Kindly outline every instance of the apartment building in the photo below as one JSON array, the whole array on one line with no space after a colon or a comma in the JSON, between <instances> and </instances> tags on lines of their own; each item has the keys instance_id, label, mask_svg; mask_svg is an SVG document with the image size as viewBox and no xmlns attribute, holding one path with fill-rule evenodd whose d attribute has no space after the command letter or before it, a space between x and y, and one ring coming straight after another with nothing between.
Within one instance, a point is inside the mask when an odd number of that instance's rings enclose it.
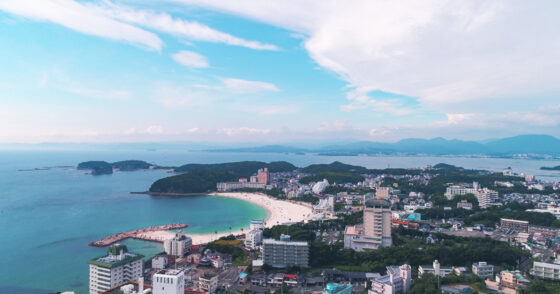
<instances>
[{"instance_id":1,"label":"apartment building","mask_svg":"<svg viewBox=\"0 0 560 294\"><path fill-rule=\"evenodd\" d=\"M267 239L263 241L263 263L274 267L281 268L289 266L293 266L308 267L309 251L309 246L307 242L290 241L290 236L282 235L281 240Z\"/></svg>"},{"instance_id":2,"label":"apartment building","mask_svg":"<svg viewBox=\"0 0 560 294\"><path fill-rule=\"evenodd\" d=\"M97 294L122 284L127 281L134 281L141 277L143 272L143 255L128 252L127 246L116 244L108 247L107 255L93 259L88 262L90 271L89 278L89 294Z\"/></svg>"},{"instance_id":3,"label":"apartment building","mask_svg":"<svg viewBox=\"0 0 560 294\"><path fill-rule=\"evenodd\" d=\"M482 278L485 279L493 279L494 271L494 266L481 261L482 262L474 263L472 265L472 270L473 274L477 275Z\"/></svg>"}]
</instances>

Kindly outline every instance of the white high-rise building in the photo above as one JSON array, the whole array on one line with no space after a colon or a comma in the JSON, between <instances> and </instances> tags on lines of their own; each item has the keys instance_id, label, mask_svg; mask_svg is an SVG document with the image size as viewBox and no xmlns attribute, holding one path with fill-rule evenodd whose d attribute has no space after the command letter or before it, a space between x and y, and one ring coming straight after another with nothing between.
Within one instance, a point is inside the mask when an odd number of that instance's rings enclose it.
<instances>
[{"instance_id":1,"label":"white high-rise building","mask_svg":"<svg viewBox=\"0 0 560 294\"><path fill-rule=\"evenodd\" d=\"M188 237L181 229L180 231L176 233L175 237L164 241L164 249L166 254L175 256L182 257L189 253L192 245L192 238Z\"/></svg>"},{"instance_id":2,"label":"white high-rise building","mask_svg":"<svg viewBox=\"0 0 560 294\"><path fill-rule=\"evenodd\" d=\"M313 193L319 194L323 192L328 186L329 188L329 183L327 179L323 179L325 180L315 183L315 184L312 188Z\"/></svg>"},{"instance_id":3,"label":"white high-rise building","mask_svg":"<svg viewBox=\"0 0 560 294\"><path fill-rule=\"evenodd\" d=\"M259 229L253 229L255 230L251 230L245 234L245 240L244 244L246 248L256 249L261 243L262 245L263 235L263 231Z\"/></svg>"},{"instance_id":4,"label":"white high-rise building","mask_svg":"<svg viewBox=\"0 0 560 294\"><path fill-rule=\"evenodd\" d=\"M185 286L185 281L184 274L183 270L171 269L167 270L162 270L157 272L153 277L153 294L184 294Z\"/></svg>"},{"instance_id":5,"label":"white high-rise building","mask_svg":"<svg viewBox=\"0 0 560 294\"><path fill-rule=\"evenodd\" d=\"M372 199L365 202L363 225L347 226L344 235L344 247L353 249L357 251L363 251L367 249L375 250L381 247L392 246L391 228L392 220L391 205L387 200L377 199Z\"/></svg>"},{"instance_id":6,"label":"white high-rise building","mask_svg":"<svg viewBox=\"0 0 560 294\"><path fill-rule=\"evenodd\" d=\"M411 269L410 265L405 264L401 266L387 266L387 275L381 276L372 280L371 290L368 291L368 294L405 294L410 290L412 283Z\"/></svg>"},{"instance_id":7,"label":"white high-rise building","mask_svg":"<svg viewBox=\"0 0 560 294\"><path fill-rule=\"evenodd\" d=\"M249 230L245 235L245 240L244 245L248 248L255 249L260 245L261 245L263 240L264 222L263 220L252 220L250 224Z\"/></svg>"},{"instance_id":8,"label":"white high-rise building","mask_svg":"<svg viewBox=\"0 0 560 294\"><path fill-rule=\"evenodd\" d=\"M97 294L105 291L122 284L127 281L135 281L140 277L142 277L143 269L143 255L128 252L127 246L116 244L109 247L106 256L93 259L88 262L90 270L89 289L89 294Z\"/></svg>"}]
</instances>

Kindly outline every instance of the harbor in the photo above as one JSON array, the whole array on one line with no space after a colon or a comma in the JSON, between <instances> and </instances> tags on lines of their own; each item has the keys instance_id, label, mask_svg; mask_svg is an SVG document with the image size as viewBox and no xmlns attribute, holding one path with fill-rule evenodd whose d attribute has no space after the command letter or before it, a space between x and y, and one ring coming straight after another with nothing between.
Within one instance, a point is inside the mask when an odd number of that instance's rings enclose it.
<instances>
[{"instance_id":1,"label":"harbor","mask_svg":"<svg viewBox=\"0 0 560 294\"><path fill-rule=\"evenodd\" d=\"M173 230L176 229L180 229L188 227L188 224L178 223L173 224L169 224L157 226L152 226L147 228L143 228L131 231L124 232L112 235L107 237L90 243L89 245L95 247L105 247L129 238L162 243L165 241L163 237L152 234L148 234L151 232Z\"/></svg>"}]
</instances>

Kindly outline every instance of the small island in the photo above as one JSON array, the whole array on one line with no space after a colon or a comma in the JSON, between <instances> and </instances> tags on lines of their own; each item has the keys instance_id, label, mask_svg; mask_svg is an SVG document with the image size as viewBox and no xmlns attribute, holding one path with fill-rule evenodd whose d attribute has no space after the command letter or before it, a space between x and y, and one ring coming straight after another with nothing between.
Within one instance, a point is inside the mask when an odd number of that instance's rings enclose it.
<instances>
[{"instance_id":1,"label":"small island","mask_svg":"<svg viewBox=\"0 0 560 294\"><path fill-rule=\"evenodd\" d=\"M90 170L92 175L99 175L112 174L113 170L112 166L108 163L104 161L88 161L78 164L77 169L80 170Z\"/></svg>"},{"instance_id":2,"label":"small island","mask_svg":"<svg viewBox=\"0 0 560 294\"><path fill-rule=\"evenodd\" d=\"M560 164L559 166L551 167L542 167L539 169L543 170L556 171L560 171Z\"/></svg>"},{"instance_id":3,"label":"small island","mask_svg":"<svg viewBox=\"0 0 560 294\"><path fill-rule=\"evenodd\" d=\"M158 166L139 160L125 160L112 163L109 163L105 161L88 161L78 164L77 169L82 170L90 170L92 175L99 175L112 174L114 169L121 171L133 171L151 169L158 168Z\"/></svg>"}]
</instances>

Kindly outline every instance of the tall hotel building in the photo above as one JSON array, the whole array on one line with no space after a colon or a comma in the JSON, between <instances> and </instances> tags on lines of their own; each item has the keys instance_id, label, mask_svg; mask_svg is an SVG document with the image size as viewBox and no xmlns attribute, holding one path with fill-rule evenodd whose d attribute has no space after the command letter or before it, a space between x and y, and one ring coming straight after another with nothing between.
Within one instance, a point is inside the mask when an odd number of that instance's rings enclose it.
<instances>
[{"instance_id":1,"label":"tall hotel building","mask_svg":"<svg viewBox=\"0 0 560 294\"><path fill-rule=\"evenodd\" d=\"M265 184L269 184L270 182L270 174L267 167L262 169L259 169L257 175L258 183Z\"/></svg>"},{"instance_id":2,"label":"tall hotel building","mask_svg":"<svg viewBox=\"0 0 560 294\"><path fill-rule=\"evenodd\" d=\"M88 262L90 270L89 289L89 294L97 294L122 284L127 281L134 281L141 277L143 272L143 255L128 252L127 247L123 245L116 244L109 247L106 256L93 259Z\"/></svg>"},{"instance_id":3,"label":"tall hotel building","mask_svg":"<svg viewBox=\"0 0 560 294\"><path fill-rule=\"evenodd\" d=\"M292 266L308 267L309 251L309 246L307 242L302 242L290 241L290 236L286 235L282 235L280 240L266 239L263 242L263 262L273 267L280 268Z\"/></svg>"},{"instance_id":4,"label":"tall hotel building","mask_svg":"<svg viewBox=\"0 0 560 294\"><path fill-rule=\"evenodd\" d=\"M367 201L366 200L364 211L364 222L362 225L350 226L346 227L344 238L344 247L353 249L357 251L363 251L367 249L377 249L380 247L392 246L391 229L391 223L392 219L391 210L391 205L387 200L377 199L372 199Z\"/></svg>"}]
</instances>

